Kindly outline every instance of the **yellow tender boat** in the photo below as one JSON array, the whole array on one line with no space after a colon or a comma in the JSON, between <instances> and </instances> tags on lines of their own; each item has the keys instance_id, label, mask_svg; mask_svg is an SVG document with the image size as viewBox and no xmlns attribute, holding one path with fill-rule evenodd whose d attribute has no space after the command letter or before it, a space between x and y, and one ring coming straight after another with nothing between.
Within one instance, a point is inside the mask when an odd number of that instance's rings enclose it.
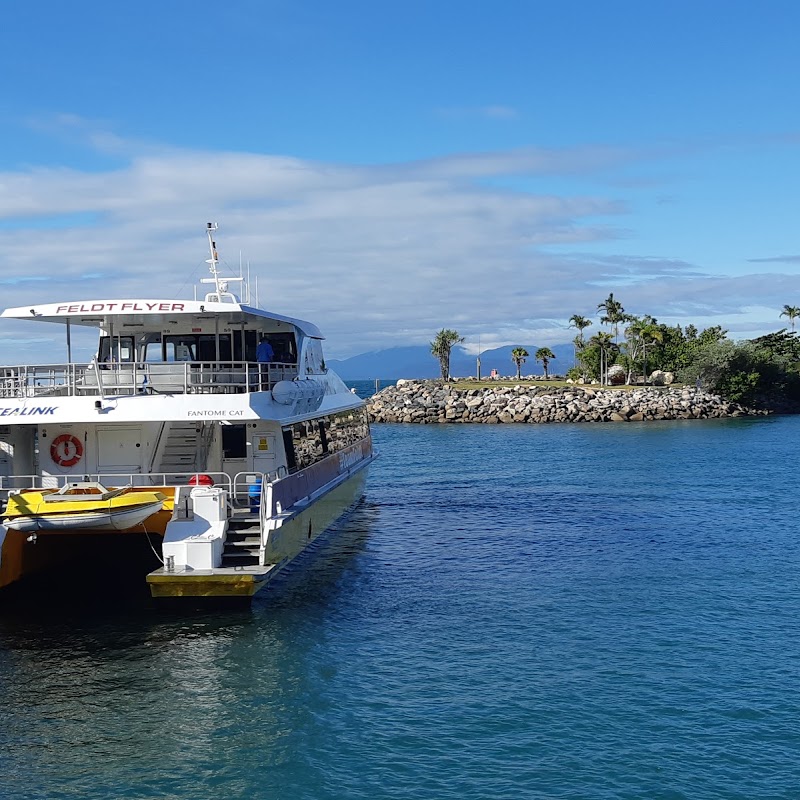
<instances>
[{"instance_id":1,"label":"yellow tender boat","mask_svg":"<svg viewBox=\"0 0 800 800\"><path fill-rule=\"evenodd\" d=\"M71 482L58 490L26 490L9 496L3 522L6 527L25 532L94 530L99 531L122 531L135 527L162 509L166 496L158 491L132 491L130 486L109 489L96 482Z\"/></svg>"}]
</instances>

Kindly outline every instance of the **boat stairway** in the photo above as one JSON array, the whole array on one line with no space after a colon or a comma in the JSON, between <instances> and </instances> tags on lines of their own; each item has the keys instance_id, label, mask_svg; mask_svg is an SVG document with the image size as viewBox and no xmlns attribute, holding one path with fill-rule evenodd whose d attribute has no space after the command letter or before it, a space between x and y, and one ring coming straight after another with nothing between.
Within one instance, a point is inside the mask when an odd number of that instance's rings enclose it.
<instances>
[{"instance_id":1,"label":"boat stairway","mask_svg":"<svg viewBox=\"0 0 800 800\"><path fill-rule=\"evenodd\" d=\"M222 567L250 566L258 566L260 562L260 554L261 532L259 520L255 519L230 519L222 557Z\"/></svg>"},{"instance_id":2,"label":"boat stairway","mask_svg":"<svg viewBox=\"0 0 800 800\"><path fill-rule=\"evenodd\" d=\"M168 429L161 456L158 472L166 474L168 482L176 481L179 475L193 472L196 468L198 452L198 435L195 423L170 423Z\"/></svg>"}]
</instances>

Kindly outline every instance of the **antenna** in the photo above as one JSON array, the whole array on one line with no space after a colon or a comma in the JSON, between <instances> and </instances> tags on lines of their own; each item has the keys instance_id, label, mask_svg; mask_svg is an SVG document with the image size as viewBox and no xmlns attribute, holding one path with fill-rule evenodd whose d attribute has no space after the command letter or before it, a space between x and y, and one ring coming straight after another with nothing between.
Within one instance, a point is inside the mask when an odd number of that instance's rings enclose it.
<instances>
[{"instance_id":1,"label":"antenna","mask_svg":"<svg viewBox=\"0 0 800 800\"><path fill-rule=\"evenodd\" d=\"M204 262L210 265L209 270L212 276L211 278L204 278L200 279L200 283L211 283L215 284L215 293L213 295L215 302L238 302L237 298L228 292L229 283L234 282L243 282L243 277L238 277L220 278L219 271L216 266L219 262L216 246L213 235L218 228L216 223L209 222L206 227L211 257ZM209 301L212 295L206 295L206 301Z\"/></svg>"},{"instance_id":2,"label":"antenna","mask_svg":"<svg viewBox=\"0 0 800 800\"><path fill-rule=\"evenodd\" d=\"M217 295L221 292L217 269L218 259L216 244L213 238L213 234L218 228L217 223L211 222L207 222L207 233L211 258L205 261L210 265L209 270L213 278Z\"/></svg>"}]
</instances>

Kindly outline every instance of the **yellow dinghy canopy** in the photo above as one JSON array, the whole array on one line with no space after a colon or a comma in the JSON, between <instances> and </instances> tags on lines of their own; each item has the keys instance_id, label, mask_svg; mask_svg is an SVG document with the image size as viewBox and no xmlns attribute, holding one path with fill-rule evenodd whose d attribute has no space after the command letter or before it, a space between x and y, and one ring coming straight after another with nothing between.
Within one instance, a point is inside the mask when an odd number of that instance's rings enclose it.
<instances>
[{"instance_id":1,"label":"yellow dinghy canopy","mask_svg":"<svg viewBox=\"0 0 800 800\"><path fill-rule=\"evenodd\" d=\"M127 485L123 487L108 489L98 482L85 482L70 482L57 491L42 492L42 498L45 503L69 501L75 502L96 501L104 501L117 497L130 491L131 486Z\"/></svg>"}]
</instances>

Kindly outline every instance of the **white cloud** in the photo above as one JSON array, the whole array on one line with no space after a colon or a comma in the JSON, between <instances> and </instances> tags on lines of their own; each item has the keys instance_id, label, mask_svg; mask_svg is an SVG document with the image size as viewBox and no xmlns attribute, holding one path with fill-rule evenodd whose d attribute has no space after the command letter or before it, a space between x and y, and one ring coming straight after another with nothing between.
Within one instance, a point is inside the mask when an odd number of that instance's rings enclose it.
<instances>
[{"instance_id":1,"label":"white cloud","mask_svg":"<svg viewBox=\"0 0 800 800\"><path fill-rule=\"evenodd\" d=\"M746 306L781 307L787 296L800 293L800 280L790 275L721 277L677 258L554 252L566 248L609 248L616 239L628 235L628 206L618 197L512 191L486 184L497 177L587 174L627 164L641 155L616 148L534 149L459 155L426 161L370 167L323 163L273 155L157 149L130 144L128 165L101 172L45 168L0 173L0 285L4 307L63 300L115 297L189 297L205 268L205 222L219 221L218 245L221 256L236 270L240 251L258 276L262 306L317 322L328 337L329 358L398 345L424 343L442 326L455 327L473 339L480 333L488 346L524 340L553 344L573 338L565 323L572 313L591 314L610 289L616 292L631 312L652 313L665 321L691 321L691 313L737 315ZM51 334L60 349L62 331L19 323L3 331L34 339ZM71 119L68 124L94 141L111 141L117 154L126 151L125 142ZM1 360L7 363L20 353L0 338Z\"/></svg>"}]
</instances>

